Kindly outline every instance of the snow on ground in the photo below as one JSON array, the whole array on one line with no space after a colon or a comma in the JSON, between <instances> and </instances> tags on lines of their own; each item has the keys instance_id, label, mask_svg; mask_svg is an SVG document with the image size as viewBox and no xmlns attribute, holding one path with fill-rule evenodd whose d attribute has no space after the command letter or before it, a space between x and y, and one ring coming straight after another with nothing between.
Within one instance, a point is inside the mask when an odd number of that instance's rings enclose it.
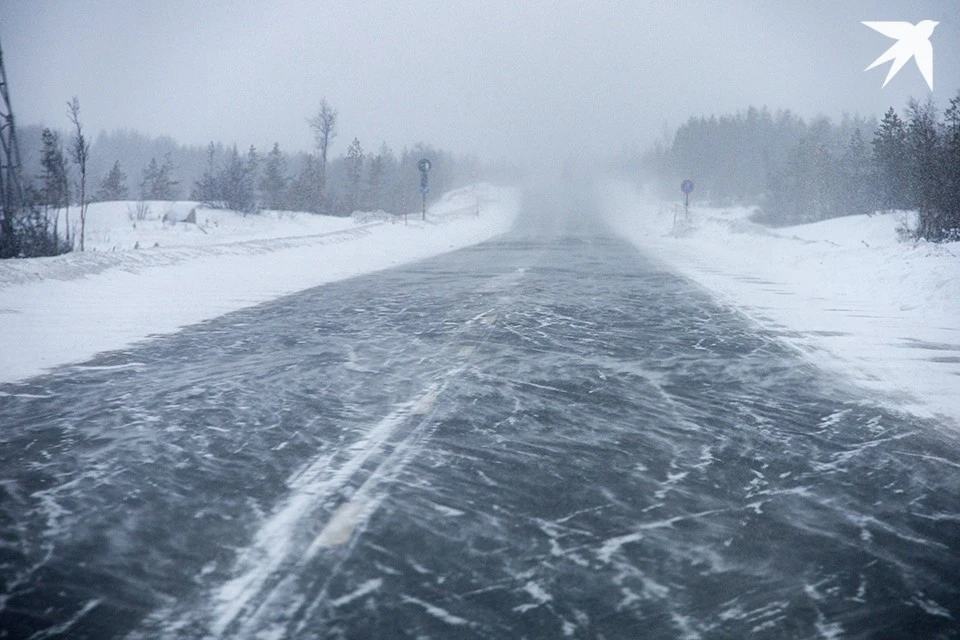
<instances>
[{"instance_id":1,"label":"snow on ground","mask_svg":"<svg viewBox=\"0 0 960 640\"><path fill-rule=\"evenodd\" d=\"M937 416L960 426L960 242L940 245L899 241L896 230L903 222L904 213L846 217L774 230L748 221L748 208L708 208L692 203L690 222L684 225L682 205L653 202L625 183L608 183L599 190L610 226L640 249L702 285L725 302L738 307L759 324L777 332L782 339L823 367L839 372L877 397L881 403L925 416Z\"/></svg>"},{"instance_id":2,"label":"snow on ground","mask_svg":"<svg viewBox=\"0 0 960 640\"><path fill-rule=\"evenodd\" d=\"M303 212L263 211L258 214L240 215L233 211L206 208L195 202L179 202L148 201L95 203L89 204L85 236L85 250L90 251L112 251L139 248L206 245L222 243L226 237L232 242L245 240L277 238L321 233L349 228L352 224L350 218L317 215ZM70 227L77 227L79 210L75 208L70 211ZM66 216L61 214L58 219L61 234L66 229ZM192 213L195 223L183 223Z\"/></svg>"},{"instance_id":3,"label":"snow on ground","mask_svg":"<svg viewBox=\"0 0 960 640\"><path fill-rule=\"evenodd\" d=\"M419 211L408 218L372 215L345 219L302 213L276 212L244 216L231 212L197 208L195 203L151 203L143 216L138 215L138 203L105 203L89 206L85 251L55 257L0 261L0 382L15 382L59 365L86 360L98 352L122 348L154 334L162 334L233 311L308 288L413 261L481 242L509 230L520 206L516 190L483 184L450 192L429 208L426 221L421 221ZM182 221L196 208L195 223ZM71 226L76 220L76 209L71 214Z\"/></svg>"}]
</instances>

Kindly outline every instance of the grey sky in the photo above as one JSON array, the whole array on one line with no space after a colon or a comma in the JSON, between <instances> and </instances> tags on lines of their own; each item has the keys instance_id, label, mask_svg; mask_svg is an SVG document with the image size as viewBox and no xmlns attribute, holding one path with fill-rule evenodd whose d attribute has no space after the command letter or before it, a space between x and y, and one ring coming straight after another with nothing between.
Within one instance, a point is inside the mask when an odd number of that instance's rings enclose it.
<instances>
[{"instance_id":1,"label":"grey sky","mask_svg":"<svg viewBox=\"0 0 960 640\"><path fill-rule=\"evenodd\" d=\"M693 115L736 111L749 105L790 108L804 116L852 114L880 115L889 105L901 109L909 96L925 97L929 91L912 60L885 89L880 89L888 66L862 71L894 41L859 24L862 20L940 20L934 35L934 97L941 106L960 89L960 1L687 2L446 0L441 2L317 1L312 2L4 0L0 5L0 36L18 122L67 127L65 102L75 94L81 99L83 121L91 132L133 127L149 134L169 134L182 143L203 144L212 140L268 148L275 140L288 150L309 148L312 143L306 121L324 95L340 112L340 133L333 150L339 154L355 135L370 149L384 140L396 148L420 140L489 158L550 154L569 155L574 148L591 155L649 143Z\"/></svg>"}]
</instances>

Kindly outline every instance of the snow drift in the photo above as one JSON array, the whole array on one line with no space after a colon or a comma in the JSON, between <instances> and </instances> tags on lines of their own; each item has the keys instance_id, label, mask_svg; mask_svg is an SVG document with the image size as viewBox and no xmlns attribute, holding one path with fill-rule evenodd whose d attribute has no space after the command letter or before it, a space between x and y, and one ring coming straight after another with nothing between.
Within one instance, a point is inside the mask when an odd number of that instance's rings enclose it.
<instances>
[{"instance_id":1,"label":"snow drift","mask_svg":"<svg viewBox=\"0 0 960 640\"><path fill-rule=\"evenodd\" d=\"M608 221L616 231L645 252L702 285L725 302L740 308L752 319L825 368L840 372L886 404L926 416L938 416L960 426L960 251L960 243L940 244L902 242L897 231L907 214L897 213L846 217L775 230L749 222L750 208L710 208L692 204L690 220L684 220L682 206L648 200L629 184L609 182L599 192Z\"/></svg>"},{"instance_id":2,"label":"snow drift","mask_svg":"<svg viewBox=\"0 0 960 640\"><path fill-rule=\"evenodd\" d=\"M482 184L450 192L430 208L425 222L417 212L406 224L403 217L334 218L303 213L275 212L244 216L234 212L203 209L192 203L152 203L143 217L138 203L105 203L89 206L86 251L54 257L2 261L0 274L0 382L18 381L59 365L84 360L99 352L119 349L154 334L162 334L233 311L308 288L436 255L487 240L510 229L520 203L515 190ZM193 212L196 222L183 222Z\"/></svg>"}]
</instances>

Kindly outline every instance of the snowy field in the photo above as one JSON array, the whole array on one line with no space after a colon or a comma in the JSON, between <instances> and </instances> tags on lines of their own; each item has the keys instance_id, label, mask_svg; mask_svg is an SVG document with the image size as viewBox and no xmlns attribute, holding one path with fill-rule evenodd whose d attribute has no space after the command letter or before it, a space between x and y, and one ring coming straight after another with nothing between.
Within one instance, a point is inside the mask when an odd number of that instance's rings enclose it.
<instances>
[{"instance_id":1,"label":"snowy field","mask_svg":"<svg viewBox=\"0 0 960 640\"><path fill-rule=\"evenodd\" d=\"M925 416L938 416L960 427L960 242L940 245L899 241L896 229L904 222L904 213L847 217L775 230L748 221L749 208L703 208L692 201L690 221L685 224L681 204L651 201L629 185L610 182L599 191L610 226L642 250L695 281L727 303L737 306L763 327L776 331L785 341L824 368L839 371L887 405Z\"/></svg>"},{"instance_id":2,"label":"snowy field","mask_svg":"<svg viewBox=\"0 0 960 640\"><path fill-rule=\"evenodd\" d=\"M14 382L63 364L82 361L99 352L123 348L149 336L173 332L182 327L304 289L409 262L478 243L509 230L519 209L519 196L514 190L485 184L450 192L429 208L426 222L420 221L420 212L410 214L408 220L383 214L355 215L353 219L277 211L245 216L232 212L199 208L196 203L126 202L92 204L88 210L86 250L58 257L0 261L0 382ZM75 208L71 213L71 226L78 220Z\"/></svg>"}]
</instances>

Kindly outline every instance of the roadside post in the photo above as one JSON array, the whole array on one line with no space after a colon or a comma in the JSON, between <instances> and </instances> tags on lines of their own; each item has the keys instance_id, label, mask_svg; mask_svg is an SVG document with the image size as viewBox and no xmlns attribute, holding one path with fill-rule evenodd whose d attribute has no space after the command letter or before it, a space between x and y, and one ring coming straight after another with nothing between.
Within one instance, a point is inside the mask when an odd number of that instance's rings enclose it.
<instances>
[{"instance_id":1,"label":"roadside post","mask_svg":"<svg viewBox=\"0 0 960 640\"><path fill-rule=\"evenodd\" d=\"M689 178L680 183L680 191L683 191L683 216L684 220L689 221L690 219L690 194L693 193L693 180Z\"/></svg>"},{"instance_id":2,"label":"roadside post","mask_svg":"<svg viewBox=\"0 0 960 640\"><path fill-rule=\"evenodd\" d=\"M688 179L684 179L681 183L681 190L684 194L685 199L684 204L685 219L689 219L689 196L694 190L694 184L692 180Z\"/></svg>"},{"instance_id":3,"label":"roadside post","mask_svg":"<svg viewBox=\"0 0 960 640\"><path fill-rule=\"evenodd\" d=\"M419 161L418 166L421 175L420 180L420 191L422 198L422 220L425 220L425 212L426 206L425 204L426 196L429 190L428 183L428 175L432 165L428 159L424 158Z\"/></svg>"}]
</instances>

